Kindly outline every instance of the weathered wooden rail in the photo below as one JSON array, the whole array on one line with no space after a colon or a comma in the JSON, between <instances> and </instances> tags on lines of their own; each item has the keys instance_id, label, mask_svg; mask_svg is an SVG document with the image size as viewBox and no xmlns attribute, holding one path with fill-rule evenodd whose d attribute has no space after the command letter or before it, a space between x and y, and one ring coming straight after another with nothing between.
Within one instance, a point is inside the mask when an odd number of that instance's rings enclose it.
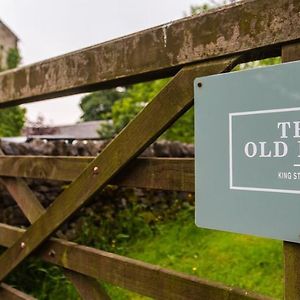
<instances>
[{"instance_id":1,"label":"weathered wooden rail","mask_svg":"<svg viewBox=\"0 0 300 300\"><path fill-rule=\"evenodd\" d=\"M108 183L110 184L127 187L147 188L151 189L174 190L188 192L194 192L194 159L190 158L138 158L129 165ZM58 180L70 182L76 179L94 158L92 157L68 157L30 156L2 156L0 159L0 176L21 177L28 178Z\"/></svg>"},{"instance_id":2,"label":"weathered wooden rail","mask_svg":"<svg viewBox=\"0 0 300 300\"><path fill-rule=\"evenodd\" d=\"M160 26L55 58L0 74L0 108L14 105L127 84L169 76L173 76L172 80L110 144L95 158L61 157L14 157L2 155L0 159L0 170L1 182L8 190L32 225L26 231L0 223L0 244L8 249L0 256L0 282L32 253L51 263L63 267L66 276L71 280L83 299L110 299L96 280L102 280L157 299L266 299L269 298L165 269L131 259L51 237L57 228L83 205L97 191L109 184L124 186L194 192L194 168L193 159L161 159L137 158L141 153L185 112L193 105L193 79L197 77L231 71L238 63L281 55L284 61L299 59L300 21L300 2L296 0L280 0L273 2L266 0L255 0L243 2ZM22 178L52 179L72 182L63 192L46 211ZM299 246L285 242L286 300L300 300ZM0 299L33 299L2 283L0 290Z\"/></svg>"}]
</instances>

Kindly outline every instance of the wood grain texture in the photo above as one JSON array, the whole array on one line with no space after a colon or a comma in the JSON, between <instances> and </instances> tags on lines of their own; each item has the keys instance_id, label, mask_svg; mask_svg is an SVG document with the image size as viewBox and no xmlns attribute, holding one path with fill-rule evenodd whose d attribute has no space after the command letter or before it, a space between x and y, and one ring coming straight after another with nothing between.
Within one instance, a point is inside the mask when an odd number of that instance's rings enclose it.
<instances>
[{"instance_id":1,"label":"wood grain texture","mask_svg":"<svg viewBox=\"0 0 300 300\"><path fill-rule=\"evenodd\" d=\"M88 165L96 157L85 157L41 156L0 156L0 176L20 177L29 178L42 179L46 179L64 181L68 181L70 182L77 178L80 174Z\"/></svg>"},{"instance_id":2,"label":"wood grain texture","mask_svg":"<svg viewBox=\"0 0 300 300\"><path fill-rule=\"evenodd\" d=\"M194 158L137 158L108 183L110 184L127 187L147 188L152 189L172 190L188 192L194 192ZM75 180L94 158L92 157L52 157L46 156L42 157L38 156L0 156L0 176L22 177L40 179L49 179L65 181L71 181Z\"/></svg>"},{"instance_id":3,"label":"wood grain texture","mask_svg":"<svg viewBox=\"0 0 300 300\"><path fill-rule=\"evenodd\" d=\"M26 230L17 227L11 226L6 224L0 223L0 245L6 247L6 248L10 247L15 243L18 238L20 238L25 231Z\"/></svg>"},{"instance_id":4,"label":"wood grain texture","mask_svg":"<svg viewBox=\"0 0 300 300\"><path fill-rule=\"evenodd\" d=\"M273 55L280 55L280 47L283 43L300 39L300 22L299 18L300 4L299 0L278 0L274 1L264 0L248 0L204 14L197 15L179 20L81 50L15 70L4 72L0 75L0 106L4 107L27 102L35 101L115 86L119 86L141 81L174 75L184 65L219 57L249 51L250 58L254 60L261 56L260 52L266 48L272 48Z\"/></svg>"},{"instance_id":5,"label":"wood grain texture","mask_svg":"<svg viewBox=\"0 0 300 300\"><path fill-rule=\"evenodd\" d=\"M168 270L157 266L114 254L59 239L51 238L34 254L46 261L52 263L105 282L125 288L137 293L157 299L188 300L248 300L252 299L261 300L270 300L271 298L231 287L174 271ZM0 245L7 247L12 246L16 239L22 236L24 230L19 228L0 223ZM50 256L50 252L56 254Z\"/></svg>"},{"instance_id":6,"label":"wood grain texture","mask_svg":"<svg viewBox=\"0 0 300 300\"><path fill-rule=\"evenodd\" d=\"M300 245L294 243L288 242L284 242L283 249L284 247L284 273L285 295L285 300L300 300Z\"/></svg>"},{"instance_id":7,"label":"wood grain texture","mask_svg":"<svg viewBox=\"0 0 300 300\"><path fill-rule=\"evenodd\" d=\"M0 283L0 299L7 300L37 300L37 299L18 290L4 283Z\"/></svg>"},{"instance_id":8,"label":"wood grain texture","mask_svg":"<svg viewBox=\"0 0 300 300\"><path fill-rule=\"evenodd\" d=\"M284 242L283 246L284 250L284 263L285 285L285 300L300 300L300 244L293 243L289 242ZM282 47L282 61L285 62L300 60L300 42L295 44L290 44Z\"/></svg>"},{"instance_id":9,"label":"wood grain texture","mask_svg":"<svg viewBox=\"0 0 300 300\"><path fill-rule=\"evenodd\" d=\"M0 280L2 280L46 239L65 221L73 214L98 190L105 187L108 182L131 161L141 153L173 123L177 119L189 109L193 104L193 82L196 77L201 76L215 74L230 70L240 61L240 57L234 57L187 67L180 71L162 90L117 136L80 175L69 187L62 192L42 216L33 224L29 228L19 240L2 254L0 258ZM19 247L23 244L25 247Z\"/></svg>"}]
</instances>

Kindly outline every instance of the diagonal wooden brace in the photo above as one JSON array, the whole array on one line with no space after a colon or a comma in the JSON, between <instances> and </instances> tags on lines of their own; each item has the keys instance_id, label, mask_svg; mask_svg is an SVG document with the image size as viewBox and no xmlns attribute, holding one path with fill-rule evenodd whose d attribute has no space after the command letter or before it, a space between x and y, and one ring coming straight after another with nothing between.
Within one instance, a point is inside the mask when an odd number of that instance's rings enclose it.
<instances>
[{"instance_id":1,"label":"diagonal wooden brace","mask_svg":"<svg viewBox=\"0 0 300 300\"><path fill-rule=\"evenodd\" d=\"M14 199L24 214L31 223L35 222L45 211L43 207L38 200L33 192L32 192L23 179L19 178L7 177L1 177L0 181L11 195ZM0 147L0 154L1 156L5 155Z\"/></svg>"},{"instance_id":2,"label":"diagonal wooden brace","mask_svg":"<svg viewBox=\"0 0 300 300\"><path fill-rule=\"evenodd\" d=\"M111 178L115 175L157 138L176 120L193 105L193 82L195 77L215 74L231 70L240 61L241 56L232 58L226 58L187 67L181 69L173 79L137 116L88 166L82 173L65 191L60 194L54 202L42 216L15 242L13 246L5 251L0 258L0 280L2 280L60 226L65 221L74 213L98 190L103 188Z\"/></svg>"}]
</instances>

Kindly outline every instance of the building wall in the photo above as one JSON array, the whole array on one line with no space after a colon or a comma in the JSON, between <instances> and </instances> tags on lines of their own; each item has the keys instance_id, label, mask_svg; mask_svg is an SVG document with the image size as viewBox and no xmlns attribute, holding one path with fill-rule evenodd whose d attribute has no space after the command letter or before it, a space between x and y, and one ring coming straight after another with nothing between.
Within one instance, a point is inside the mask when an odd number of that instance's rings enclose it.
<instances>
[{"instance_id":1,"label":"building wall","mask_svg":"<svg viewBox=\"0 0 300 300\"><path fill-rule=\"evenodd\" d=\"M0 20L0 67L1 69L5 69L6 68L7 56L10 48L17 48L17 38Z\"/></svg>"}]
</instances>

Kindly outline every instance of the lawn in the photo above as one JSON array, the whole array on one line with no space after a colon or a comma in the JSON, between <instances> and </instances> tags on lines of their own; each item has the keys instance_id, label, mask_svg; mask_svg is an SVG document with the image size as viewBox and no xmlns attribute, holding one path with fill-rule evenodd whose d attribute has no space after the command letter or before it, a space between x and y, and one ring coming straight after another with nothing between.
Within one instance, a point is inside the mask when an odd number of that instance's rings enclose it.
<instances>
[{"instance_id":1,"label":"lawn","mask_svg":"<svg viewBox=\"0 0 300 300\"><path fill-rule=\"evenodd\" d=\"M280 299L283 294L283 270L282 243L278 241L243 235L197 228L194 224L194 218L192 210L186 210L179 214L177 219L163 224L159 225L157 234L153 236L136 242L127 247L128 256L144 261L204 278L264 294ZM130 298L137 299L142 299L131 295Z\"/></svg>"}]
</instances>

